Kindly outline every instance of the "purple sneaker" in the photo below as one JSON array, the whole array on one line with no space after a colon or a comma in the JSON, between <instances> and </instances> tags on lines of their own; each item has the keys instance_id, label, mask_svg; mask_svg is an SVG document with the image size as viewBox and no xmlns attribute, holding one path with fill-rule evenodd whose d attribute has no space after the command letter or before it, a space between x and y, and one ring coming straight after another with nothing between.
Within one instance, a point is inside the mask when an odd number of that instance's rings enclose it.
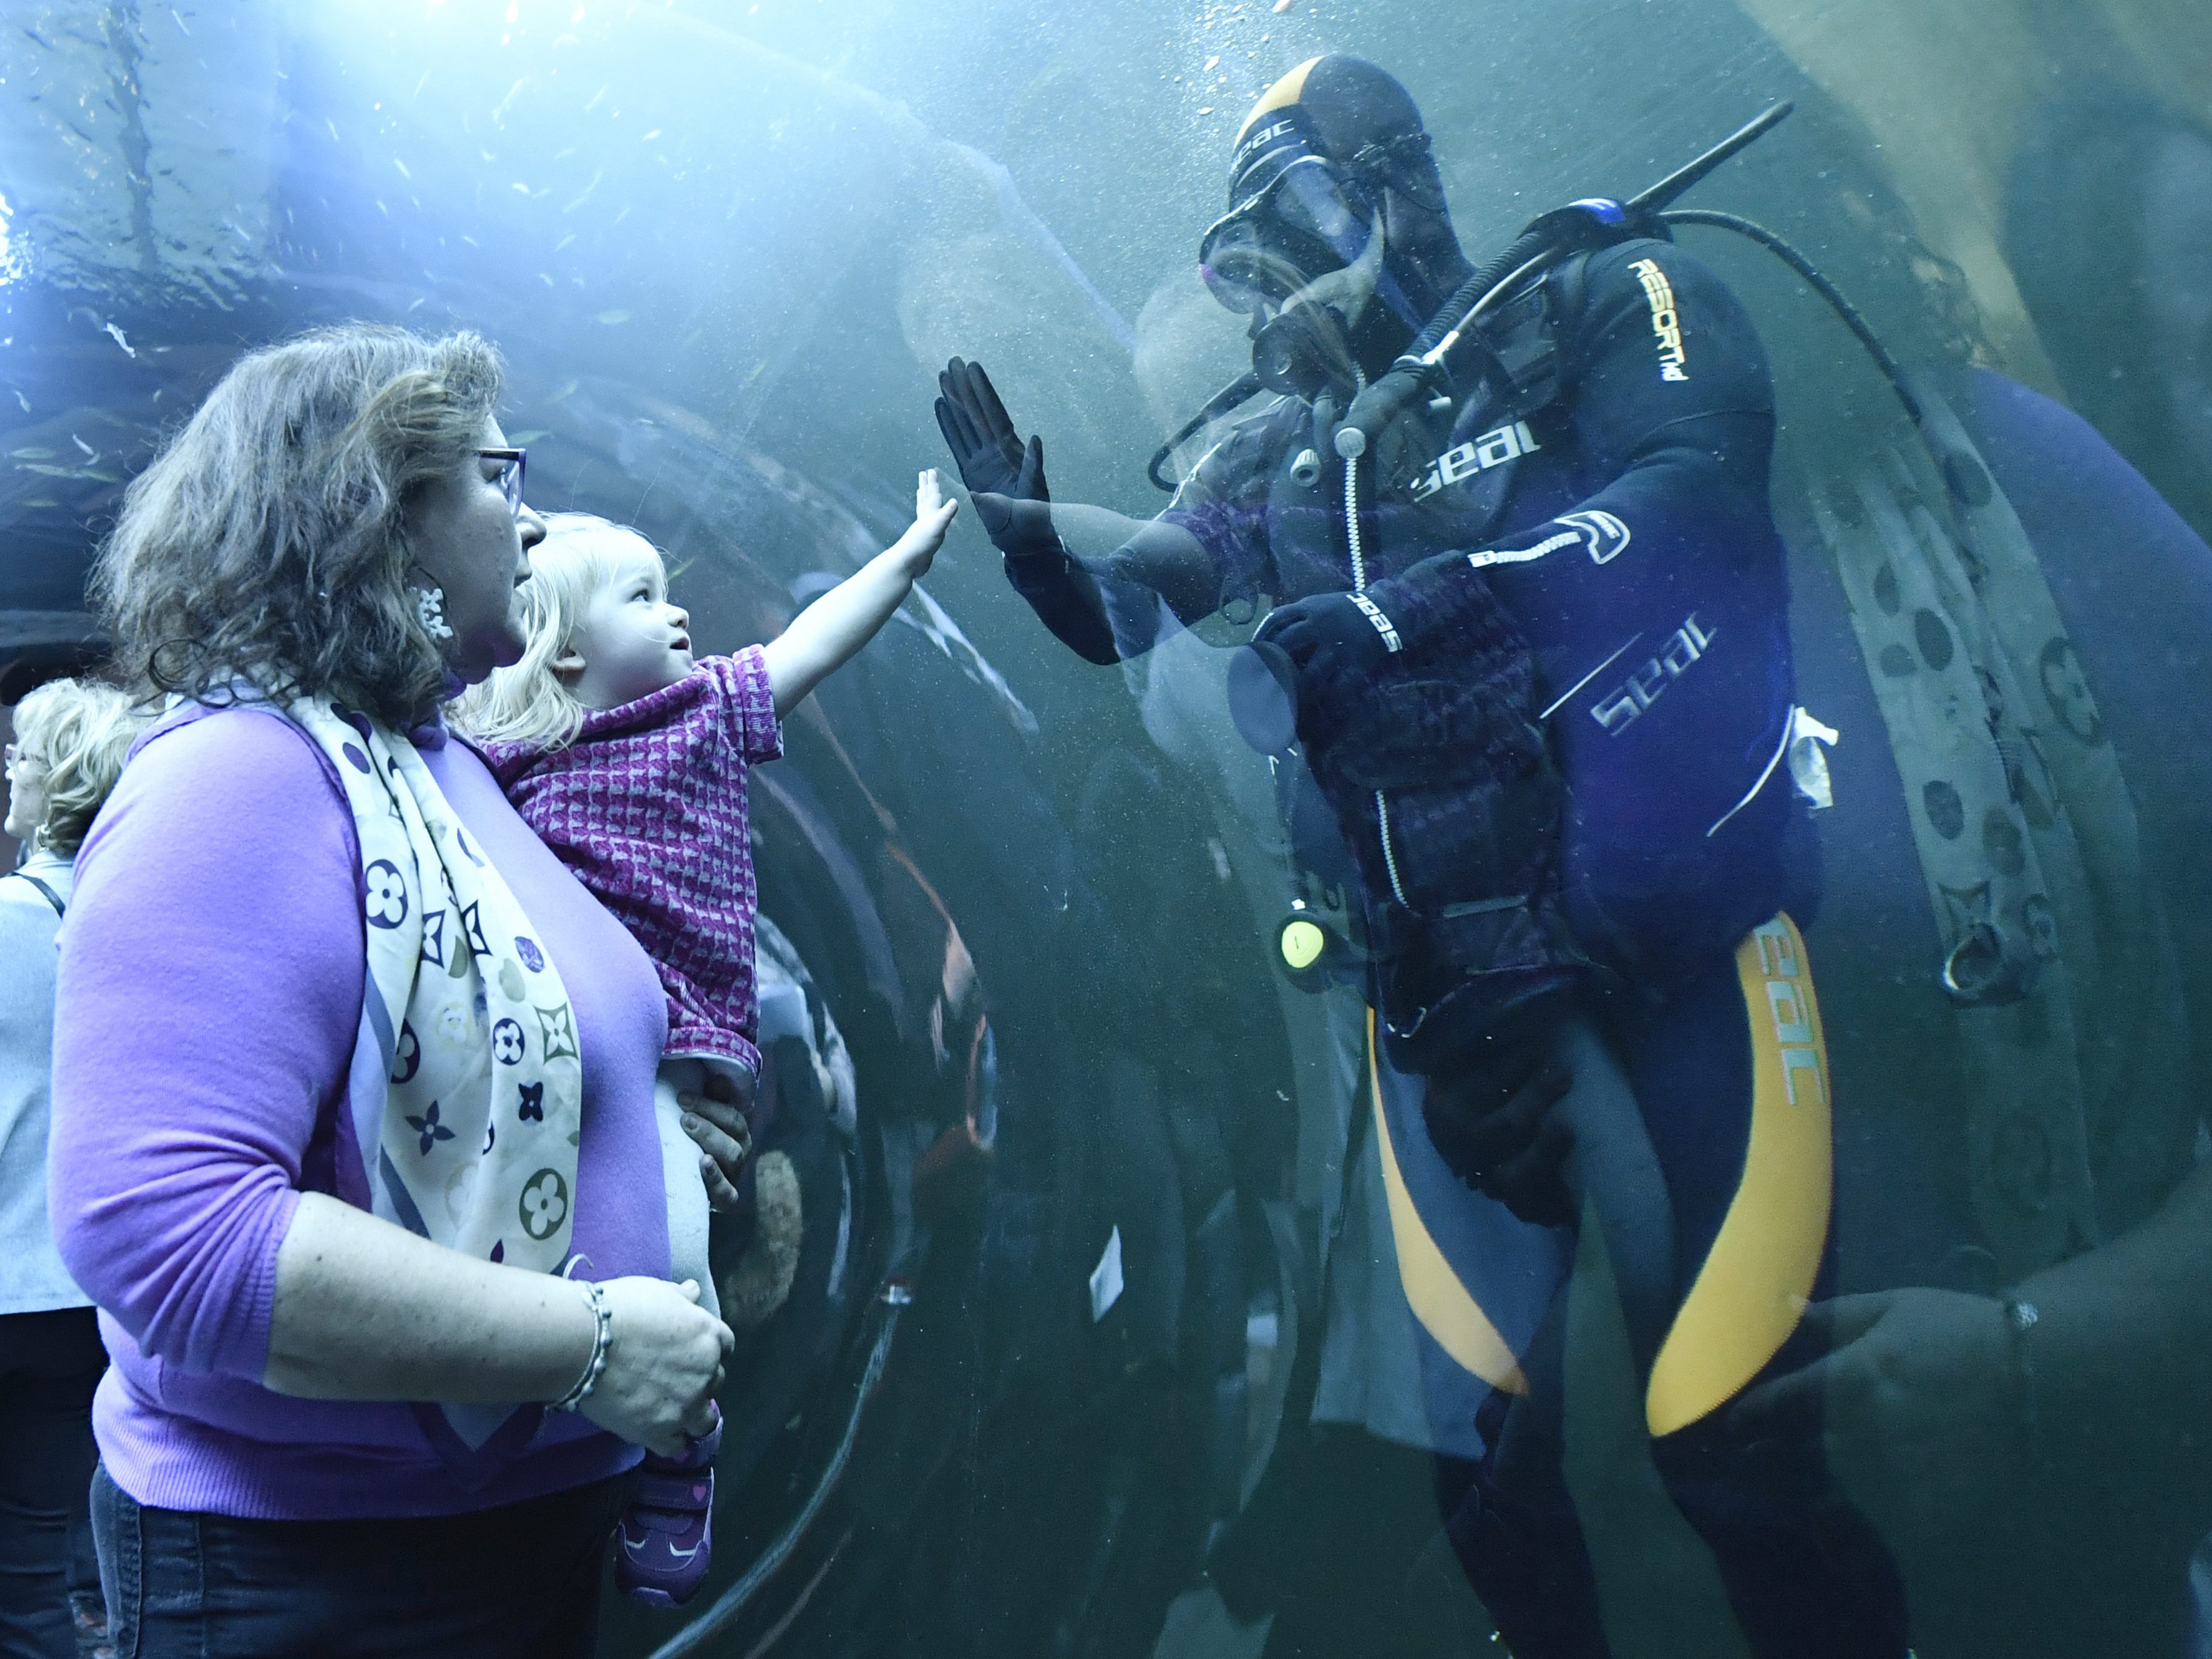
<instances>
[{"instance_id":1,"label":"purple sneaker","mask_svg":"<svg viewBox=\"0 0 2212 1659\"><path fill-rule=\"evenodd\" d=\"M648 1453L641 1467L637 1488L617 1527L617 1585L629 1597L657 1607L675 1607L690 1601L706 1575L711 1558L711 1514L714 1486L713 1462L722 1436L722 1420L717 1406L714 1425L703 1437L688 1437L684 1453L672 1459Z\"/></svg>"}]
</instances>

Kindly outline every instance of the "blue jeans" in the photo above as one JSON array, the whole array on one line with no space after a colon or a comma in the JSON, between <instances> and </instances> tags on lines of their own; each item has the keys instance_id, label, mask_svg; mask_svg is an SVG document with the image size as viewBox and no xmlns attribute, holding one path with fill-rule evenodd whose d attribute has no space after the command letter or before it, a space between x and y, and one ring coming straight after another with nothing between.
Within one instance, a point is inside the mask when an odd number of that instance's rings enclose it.
<instances>
[{"instance_id":1,"label":"blue jeans","mask_svg":"<svg viewBox=\"0 0 2212 1659\"><path fill-rule=\"evenodd\" d=\"M0 1659L74 1659L76 1649L69 1596L90 1583L71 1559L88 1536L87 1487L95 1460L90 1416L92 1396L106 1362L91 1308L0 1316Z\"/></svg>"},{"instance_id":2,"label":"blue jeans","mask_svg":"<svg viewBox=\"0 0 2212 1659\"><path fill-rule=\"evenodd\" d=\"M469 1655L471 1659L588 1659L595 1649L603 1559L630 1482L626 1476L492 1510L443 1517L304 1522L246 1519L142 1507L100 1468L92 1483L93 1520L112 1643L118 1659L337 1659L338 1656Z\"/></svg>"}]
</instances>

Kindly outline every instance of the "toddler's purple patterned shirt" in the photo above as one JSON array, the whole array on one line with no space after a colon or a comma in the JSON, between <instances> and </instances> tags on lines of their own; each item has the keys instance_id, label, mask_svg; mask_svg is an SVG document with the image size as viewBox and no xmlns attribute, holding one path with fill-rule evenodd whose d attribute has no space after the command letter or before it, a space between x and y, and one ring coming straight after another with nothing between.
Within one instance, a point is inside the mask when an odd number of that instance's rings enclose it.
<instances>
[{"instance_id":1,"label":"toddler's purple patterned shirt","mask_svg":"<svg viewBox=\"0 0 2212 1659\"><path fill-rule=\"evenodd\" d=\"M781 735L763 651L751 646L732 656L705 658L679 683L615 709L589 712L573 744L550 752L513 744L486 744L487 759L519 814L587 890L625 924L655 963L669 1000L668 1054L714 1056L758 1071L755 927L758 896L749 843L748 766L781 757Z\"/></svg>"}]
</instances>

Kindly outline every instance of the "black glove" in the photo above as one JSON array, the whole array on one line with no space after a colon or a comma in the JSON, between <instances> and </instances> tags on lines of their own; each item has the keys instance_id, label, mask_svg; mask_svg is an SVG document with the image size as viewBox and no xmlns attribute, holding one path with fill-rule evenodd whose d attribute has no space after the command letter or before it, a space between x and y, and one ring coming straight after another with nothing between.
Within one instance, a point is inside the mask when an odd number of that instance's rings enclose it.
<instances>
[{"instance_id":1,"label":"black glove","mask_svg":"<svg viewBox=\"0 0 2212 1659\"><path fill-rule=\"evenodd\" d=\"M1255 634L1253 644L1276 647L1288 659L1297 680L1297 702L1302 715L1316 711L1352 690L1368 685L1389 671L1402 641L1395 620L1370 600L1341 592L1315 594L1276 608Z\"/></svg>"},{"instance_id":2,"label":"black glove","mask_svg":"<svg viewBox=\"0 0 2212 1659\"><path fill-rule=\"evenodd\" d=\"M1557 1061L1546 1061L1540 1044L1506 1044L1486 1063L1431 1077L1423 1103L1424 1120L1433 1144L1449 1168L1466 1184L1503 1204L1520 1219L1537 1225L1566 1226L1576 1218L1562 1172L1573 1143L1571 1131L1553 1109L1571 1086L1571 1074Z\"/></svg>"},{"instance_id":3,"label":"black glove","mask_svg":"<svg viewBox=\"0 0 2212 1659\"><path fill-rule=\"evenodd\" d=\"M1043 471L1041 436L1022 440L983 368L954 356L939 377L940 394L934 405L937 420L963 483L974 499L979 520L994 545L1010 559L1064 555L1048 512L1049 494Z\"/></svg>"}]
</instances>

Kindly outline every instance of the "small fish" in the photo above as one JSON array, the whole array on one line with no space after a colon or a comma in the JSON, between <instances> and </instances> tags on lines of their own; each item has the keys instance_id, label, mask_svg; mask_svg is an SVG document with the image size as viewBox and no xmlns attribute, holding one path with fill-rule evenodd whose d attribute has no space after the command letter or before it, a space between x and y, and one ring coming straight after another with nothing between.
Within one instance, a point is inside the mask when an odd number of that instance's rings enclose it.
<instances>
[{"instance_id":1,"label":"small fish","mask_svg":"<svg viewBox=\"0 0 2212 1659\"><path fill-rule=\"evenodd\" d=\"M607 325L617 325L629 321L630 314L627 310L611 309L599 313L597 319L600 324Z\"/></svg>"},{"instance_id":2,"label":"small fish","mask_svg":"<svg viewBox=\"0 0 2212 1659\"><path fill-rule=\"evenodd\" d=\"M23 393L18 389L10 388L15 391L15 395L23 412L29 413L32 410L32 405Z\"/></svg>"},{"instance_id":3,"label":"small fish","mask_svg":"<svg viewBox=\"0 0 2212 1659\"><path fill-rule=\"evenodd\" d=\"M1290 9L1292 0L1276 0L1276 3L1273 6L1272 10L1277 14L1286 12Z\"/></svg>"},{"instance_id":4,"label":"small fish","mask_svg":"<svg viewBox=\"0 0 2212 1659\"><path fill-rule=\"evenodd\" d=\"M11 459L29 461L52 460L56 452L50 449L33 446L21 447L9 452Z\"/></svg>"},{"instance_id":5,"label":"small fish","mask_svg":"<svg viewBox=\"0 0 2212 1659\"><path fill-rule=\"evenodd\" d=\"M562 211L565 214L574 211L589 199L605 174L605 169L595 171L593 178L585 187L583 191L562 208Z\"/></svg>"},{"instance_id":6,"label":"small fish","mask_svg":"<svg viewBox=\"0 0 2212 1659\"><path fill-rule=\"evenodd\" d=\"M512 432L508 435L513 443L520 447L532 445L548 438L550 434L549 429L534 428Z\"/></svg>"},{"instance_id":7,"label":"small fish","mask_svg":"<svg viewBox=\"0 0 2212 1659\"><path fill-rule=\"evenodd\" d=\"M1203 66L1205 71L1210 72L1217 68L1221 60L1219 55L1216 54L1209 57Z\"/></svg>"},{"instance_id":8,"label":"small fish","mask_svg":"<svg viewBox=\"0 0 2212 1659\"><path fill-rule=\"evenodd\" d=\"M76 434L73 433L70 435L72 441L84 455L88 461L95 462L100 459L100 453L84 442Z\"/></svg>"},{"instance_id":9,"label":"small fish","mask_svg":"<svg viewBox=\"0 0 2212 1659\"><path fill-rule=\"evenodd\" d=\"M104 330L130 357L134 358L137 356L136 349L131 346L124 331L120 327L111 321L103 325Z\"/></svg>"}]
</instances>

